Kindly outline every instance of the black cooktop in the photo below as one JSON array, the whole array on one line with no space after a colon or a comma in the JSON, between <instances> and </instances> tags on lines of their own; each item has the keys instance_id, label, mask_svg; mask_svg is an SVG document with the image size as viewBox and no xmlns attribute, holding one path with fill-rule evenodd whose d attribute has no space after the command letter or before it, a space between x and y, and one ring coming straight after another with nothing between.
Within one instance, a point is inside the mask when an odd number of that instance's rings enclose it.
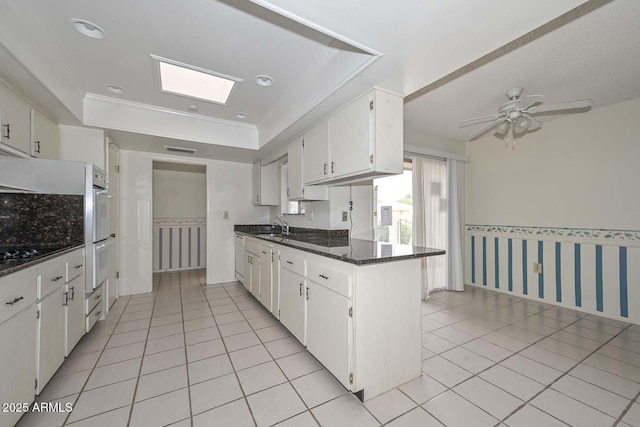
<instances>
[{"instance_id":1,"label":"black cooktop","mask_svg":"<svg viewBox=\"0 0 640 427\"><path fill-rule=\"evenodd\" d=\"M20 246L18 247L0 247L0 272L20 266L66 249L70 246Z\"/></svg>"}]
</instances>

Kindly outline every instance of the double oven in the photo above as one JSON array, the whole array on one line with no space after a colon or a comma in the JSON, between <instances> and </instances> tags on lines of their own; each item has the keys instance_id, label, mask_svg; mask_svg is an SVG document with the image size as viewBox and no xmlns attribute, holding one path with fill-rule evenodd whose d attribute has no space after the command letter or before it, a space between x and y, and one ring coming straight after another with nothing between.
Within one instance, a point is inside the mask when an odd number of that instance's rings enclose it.
<instances>
[{"instance_id":1,"label":"double oven","mask_svg":"<svg viewBox=\"0 0 640 427\"><path fill-rule=\"evenodd\" d=\"M86 167L85 210L85 235L86 257L86 291L91 292L102 285L109 278L112 251L115 240L110 234L110 207L112 196L107 190L108 176L104 171L88 163Z\"/></svg>"}]
</instances>

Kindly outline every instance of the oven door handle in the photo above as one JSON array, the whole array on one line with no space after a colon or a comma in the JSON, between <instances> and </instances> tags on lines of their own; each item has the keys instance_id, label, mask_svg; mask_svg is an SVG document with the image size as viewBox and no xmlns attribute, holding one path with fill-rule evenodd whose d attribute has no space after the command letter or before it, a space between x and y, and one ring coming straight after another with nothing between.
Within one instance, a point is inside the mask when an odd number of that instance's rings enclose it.
<instances>
[{"instance_id":1,"label":"oven door handle","mask_svg":"<svg viewBox=\"0 0 640 427\"><path fill-rule=\"evenodd\" d=\"M115 243L113 239L112 241L110 238L110 240L100 245L95 247L95 251L98 251L103 249L106 247L111 245Z\"/></svg>"},{"instance_id":2,"label":"oven door handle","mask_svg":"<svg viewBox=\"0 0 640 427\"><path fill-rule=\"evenodd\" d=\"M112 198L114 196L106 190L102 190L97 192L96 191L96 195L103 195L108 198Z\"/></svg>"}]
</instances>

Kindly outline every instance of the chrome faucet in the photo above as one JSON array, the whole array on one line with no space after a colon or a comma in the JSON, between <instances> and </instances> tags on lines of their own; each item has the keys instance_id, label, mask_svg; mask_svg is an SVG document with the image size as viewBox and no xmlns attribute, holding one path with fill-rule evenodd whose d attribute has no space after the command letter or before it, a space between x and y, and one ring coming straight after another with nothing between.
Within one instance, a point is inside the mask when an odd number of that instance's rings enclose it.
<instances>
[{"instance_id":1,"label":"chrome faucet","mask_svg":"<svg viewBox=\"0 0 640 427\"><path fill-rule=\"evenodd\" d=\"M288 236L290 233L290 227L288 223L278 216L275 216L276 221L280 222L281 226L282 234Z\"/></svg>"}]
</instances>

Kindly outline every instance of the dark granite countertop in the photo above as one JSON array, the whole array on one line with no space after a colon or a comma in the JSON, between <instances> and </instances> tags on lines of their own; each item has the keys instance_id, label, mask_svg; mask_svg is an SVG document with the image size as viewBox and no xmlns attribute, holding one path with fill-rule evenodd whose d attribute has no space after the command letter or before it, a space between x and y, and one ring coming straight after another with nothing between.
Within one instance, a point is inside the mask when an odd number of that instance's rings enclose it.
<instances>
[{"instance_id":1,"label":"dark granite countertop","mask_svg":"<svg viewBox=\"0 0 640 427\"><path fill-rule=\"evenodd\" d=\"M250 230L242 229L241 226L236 226L236 232L252 237L342 261L358 265L397 261L445 254L445 250L407 245L395 244L377 241L341 237L335 238L328 237L324 239L316 236L308 240L303 235L283 236L271 233L270 230Z\"/></svg>"},{"instance_id":2,"label":"dark granite countertop","mask_svg":"<svg viewBox=\"0 0 640 427\"><path fill-rule=\"evenodd\" d=\"M7 262L0 262L0 277L8 275L36 265L51 259L84 247L86 245L82 244L80 245L70 246L51 251L41 256L35 258L20 260L14 260Z\"/></svg>"}]
</instances>

